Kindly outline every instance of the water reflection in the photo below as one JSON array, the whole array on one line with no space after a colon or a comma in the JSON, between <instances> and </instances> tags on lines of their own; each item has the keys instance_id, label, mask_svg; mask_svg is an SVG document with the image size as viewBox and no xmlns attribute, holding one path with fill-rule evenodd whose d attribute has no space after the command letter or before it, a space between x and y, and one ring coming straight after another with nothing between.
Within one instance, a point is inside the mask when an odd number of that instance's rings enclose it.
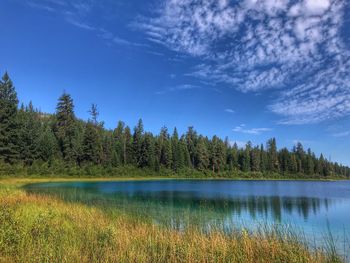
<instances>
[{"instance_id":1,"label":"water reflection","mask_svg":"<svg viewBox=\"0 0 350 263\"><path fill-rule=\"evenodd\" d=\"M333 203L331 199L326 198L312 197L257 196L253 195L247 196L231 196L217 194L215 195L211 194L205 195L201 193L193 191L142 191L135 189L132 191L110 191L101 189L101 185L94 187L89 186L87 187L62 185L58 187L44 187L41 185L32 185L25 188L28 192L32 193L56 196L66 201L75 202L80 202L89 205L94 205L111 208L116 207L128 213L145 216L157 220L166 218L170 221L176 218L190 217L199 218L203 222L215 219L224 221L232 217L241 218L248 218L253 220L270 219L277 223L280 223L286 218L298 217L308 222L310 215L316 216L322 212L325 214Z\"/></svg>"}]
</instances>

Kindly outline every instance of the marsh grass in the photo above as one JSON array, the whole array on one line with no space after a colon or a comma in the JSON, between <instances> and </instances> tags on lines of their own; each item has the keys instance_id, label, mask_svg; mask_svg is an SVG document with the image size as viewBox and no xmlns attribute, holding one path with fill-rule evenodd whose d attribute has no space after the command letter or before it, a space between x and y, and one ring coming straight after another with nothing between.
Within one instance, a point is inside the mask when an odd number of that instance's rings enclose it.
<instances>
[{"instance_id":1,"label":"marsh grass","mask_svg":"<svg viewBox=\"0 0 350 263\"><path fill-rule=\"evenodd\" d=\"M230 234L225 233L218 228L206 233L195 227L181 230L175 230L171 227L161 227L144 220L143 216L132 216L116 211L112 212L93 206L89 206L80 203L66 202L54 197L30 194L13 186L8 187L3 185L0 189L0 262L156 262L274 262L343 262L333 249L323 250L309 247L303 238L283 228L277 228L261 227L257 232L250 232L244 229L234 231Z\"/></svg>"}]
</instances>

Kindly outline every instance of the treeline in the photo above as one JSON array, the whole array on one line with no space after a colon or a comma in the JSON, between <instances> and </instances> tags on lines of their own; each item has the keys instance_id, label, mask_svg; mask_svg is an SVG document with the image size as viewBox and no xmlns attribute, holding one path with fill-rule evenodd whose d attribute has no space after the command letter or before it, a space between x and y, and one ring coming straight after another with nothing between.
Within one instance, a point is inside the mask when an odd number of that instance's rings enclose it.
<instances>
[{"instance_id":1,"label":"treeline","mask_svg":"<svg viewBox=\"0 0 350 263\"><path fill-rule=\"evenodd\" d=\"M120 121L114 130L105 129L103 123L98 120L98 111L96 105L92 105L90 110L91 118L86 122L75 117L73 100L69 94L65 93L59 98L55 114L46 114L36 110L32 104L18 106L19 102L12 82L6 72L0 83L0 172L15 167L28 168L35 167L39 169L64 171L64 169L87 170L92 167L99 167L99 169L110 169L120 167L129 167L144 168L155 172L166 170L175 173L186 171L193 171L221 175L227 175L240 173L294 175L308 177L332 177L337 176L350 177L350 168L328 161L322 154L318 157L309 149L305 151L301 143L297 144L291 151L286 148L278 150L276 140L271 138L265 145L253 146L249 141L245 148L240 148L235 144L231 144L227 138L223 140L216 136L210 139L197 133L193 127L188 128L185 134L179 135L176 128L171 132L164 126L157 135L145 131L141 119L133 130Z\"/></svg>"}]
</instances>

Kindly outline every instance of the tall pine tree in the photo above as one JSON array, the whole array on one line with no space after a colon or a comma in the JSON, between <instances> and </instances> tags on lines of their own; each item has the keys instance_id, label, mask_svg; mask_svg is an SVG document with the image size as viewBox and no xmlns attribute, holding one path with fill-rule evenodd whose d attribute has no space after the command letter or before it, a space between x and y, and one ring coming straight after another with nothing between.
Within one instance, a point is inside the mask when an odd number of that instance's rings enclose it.
<instances>
[{"instance_id":1,"label":"tall pine tree","mask_svg":"<svg viewBox=\"0 0 350 263\"><path fill-rule=\"evenodd\" d=\"M19 158L19 151L17 146L18 142L18 126L16 117L18 108L18 101L17 94L14 86L9 76L6 72L0 82L0 158L6 162L13 163Z\"/></svg>"}]
</instances>

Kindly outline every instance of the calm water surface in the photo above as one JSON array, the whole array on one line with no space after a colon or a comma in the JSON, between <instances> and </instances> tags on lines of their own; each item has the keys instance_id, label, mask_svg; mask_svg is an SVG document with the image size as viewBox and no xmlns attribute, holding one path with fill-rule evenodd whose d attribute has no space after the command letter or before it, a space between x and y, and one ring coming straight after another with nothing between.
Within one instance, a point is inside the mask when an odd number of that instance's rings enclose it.
<instances>
[{"instance_id":1,"label":"calm water surface","mask_svg":"<svg viewBox=\"0 0 350 263\"><path fill-rule=\"evenodd\" d=\"M124 212L141 216L148 220L180 229L193 224L209 229L219 226L229 231L231 228L243 226L253 230L265 223L289 225L304 232L308 238L314 241L321 240L330 230L339 249L346 250L349 243L350 223L350 181L323 182L315 181L240 181L218 180L159 180L155 181L93 182L74 182L33 184L25 187L26 191L57 196L67 201L81 202L85 204L103 206L111 208L115 207Z\"/></svg>"}]
</instances>

